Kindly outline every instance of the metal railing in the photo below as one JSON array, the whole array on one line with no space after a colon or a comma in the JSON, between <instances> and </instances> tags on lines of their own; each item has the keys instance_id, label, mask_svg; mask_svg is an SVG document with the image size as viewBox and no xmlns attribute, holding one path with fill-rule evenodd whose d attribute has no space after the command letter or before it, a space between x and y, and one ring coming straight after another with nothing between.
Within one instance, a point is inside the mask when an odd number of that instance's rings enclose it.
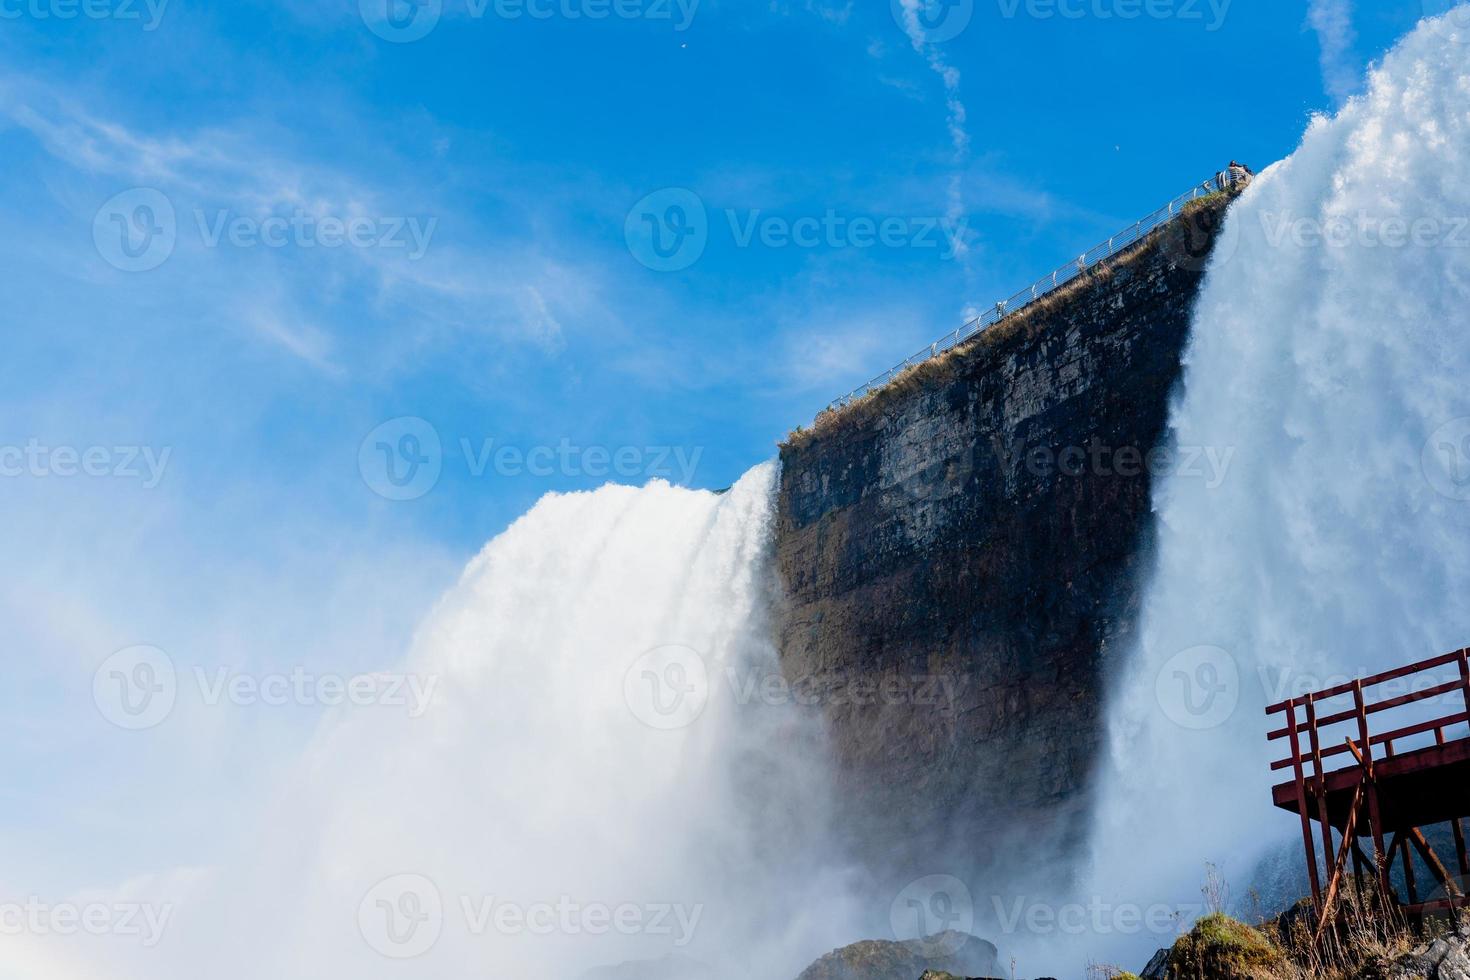
<instances>
[{"instance_id":1,"label":"metal railing","mask_svg":"<svg viewBox=\"0 0 1470 980\"><path fill-rule=\"evenodd\" d=\"M883 373L829 404L826 411L837 410L886 385L908 369L936 357L1003 319L1024 309L1037 300L1085 273L1094 266L1136 243L1154 230L1167 224L1180 215L1185 204L1200 197L1232 188L1240 179L1237 174L1228 171L1219 173L1171 200L1167 204L1105 241L1084 252L1075 259L1010 297L1000 301L980 315Z\"/></svg>"}]
</instances>

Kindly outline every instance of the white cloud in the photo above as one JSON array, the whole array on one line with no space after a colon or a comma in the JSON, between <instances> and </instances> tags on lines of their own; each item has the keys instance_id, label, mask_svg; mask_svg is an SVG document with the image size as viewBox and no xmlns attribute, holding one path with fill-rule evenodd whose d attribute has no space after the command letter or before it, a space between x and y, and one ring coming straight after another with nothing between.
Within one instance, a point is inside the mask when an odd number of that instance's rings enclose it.
<instances>
[{"instance_id":1,"label":"white cloud","mask_svg":"<svg viewBox=\"0 0 1470 980\"><path fill-rule=\"evenodd\" d=\"M1362 65L1355 49L1357 36L1353 26L1353 0L1312 0L1308 13L1308 23L1319 39L1321 69L1325 91L1341 106L1357 91L1362 75Z\"/></svg>"}]
</instances>

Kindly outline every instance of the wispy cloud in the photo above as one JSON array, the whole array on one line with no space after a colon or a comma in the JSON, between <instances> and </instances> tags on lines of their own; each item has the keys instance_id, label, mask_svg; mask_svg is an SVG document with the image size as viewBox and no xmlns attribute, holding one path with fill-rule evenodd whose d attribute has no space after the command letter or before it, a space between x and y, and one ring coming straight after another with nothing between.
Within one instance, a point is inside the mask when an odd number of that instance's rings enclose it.
<instances>
[{"instance_id":1,"label":"wispy cloud","mask_svg":"<svg viewBox=\"0 0 1470 980\"><path fill-rule=\"evenodd\" d=\"M969 151L970 139L966 128L967 110L960 96L961 73L948 63L936 45L928 39L920 18L925 0L901 0L903 27L915 51L924 57L930 68L941 80L945 91L948 129L957 169L962 167ZM948 191L949 205L947 216L952 221L959 221L964 215L963 191L961 175L958 171L951 177ZM965 249L961 246L961 259Z\"/></svg>"},{"instance_id":2,"label":"wispy cloud","mask_svg":"<svg viewBox=\"0 0 1470 980\"><path fill-rule=\"evenodd\" d=\"M461 210L415 181L387 176L371 183L339 166L289 155L245 121L189 131L144 131L115 121L48 82L30 77L0 75L0 119L26 132L87 189L74 192L69 203L79 222L91 222L85 209L134 186L160 190L176 208L178 242L168 263L189 265L188 286L214 317L329 375L342 376L349 366L336 356L344 301L367 307L392 324L393 343L425 330L471 331L529 344L551 354L563 349L566 319L596 303L599 276L591 269L499 236L487 239L477 226L455 221ZM282 216L309 220L366 221L381 229L415 220L420 242L401 229L395 236L423 249L362 247L257 247L241 250L218 247L218 230L237 217L259 221ZM360 342L366 324L351 323L353 339ZM336 312L321 309L323 296L335 299Z\"/></svg>"},{"instance_id":3,"label":"wispy cloud","mask_svg":"<svg viewBox=\"0 0 1470 980\"><path fill-rule=\"evenodd\" d=\"M1356 49L1357 36L1353 24L1353 0L1311 0L1307 21L1318 37L1320 48L1320 62L1324 88L1340 107L1357 91L1362 74L1362 67Z\"/></svg>"}]
</instances>

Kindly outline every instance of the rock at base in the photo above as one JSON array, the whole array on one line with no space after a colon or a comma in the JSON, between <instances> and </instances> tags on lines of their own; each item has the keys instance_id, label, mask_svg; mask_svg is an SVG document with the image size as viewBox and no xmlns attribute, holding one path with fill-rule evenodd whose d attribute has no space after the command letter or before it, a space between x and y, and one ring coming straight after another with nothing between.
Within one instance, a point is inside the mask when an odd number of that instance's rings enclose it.
<instances>
[{"instance_id":1,"label":"rock at base","mask_svg":"<svg viewBox=\"0 0 1470 980\"><path fill-rule=\"evenodd\" d=\"M923 940L893 941L872 940L859 942L836 950L820 958L803 972L796 980L913 980L923 975L938 977L950 975L962 978L999 977L998 952L993 944L968 934L950 931Z\"/></svg>"}]
</instances>

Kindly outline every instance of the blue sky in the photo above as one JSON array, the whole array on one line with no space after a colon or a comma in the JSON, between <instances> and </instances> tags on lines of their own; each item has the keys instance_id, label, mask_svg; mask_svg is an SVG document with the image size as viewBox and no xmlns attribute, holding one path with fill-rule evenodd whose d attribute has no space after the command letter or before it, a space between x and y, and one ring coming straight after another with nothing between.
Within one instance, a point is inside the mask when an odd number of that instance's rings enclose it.
<instances>
[{"instance_id":1,"label":"blue sky","mask_svg":"<svg viewBox=\"0 0 1470 980\"><path fill-rule=\"evenodd\" d=\"M725 487L826 402L1236 157L1263 165L1291 150L1309 113L1330 108L1369 60L1424 12L1420 0L1343 10L1354 35L1323 71L1321 19L1295 3L1155 0L1160 17L1127 17L1143 0L984 0L954 9L965 29L943 44L917 45L889 5L630 1L635 17L570 18L583 4L560 0L547 20L500 15L518 7L452 0L424 39L392 44L370 32L356 3L190 5L95 0L113 19L60 18L56 0L7 0L2 138L10 176L0 204L14 230L9 264L19 284L4 316L17 349L6 378L12 415L84 403L66 382L107 375L85 393L98 412L137 420L139 441L175 446L175 464L290 471L294 493L340 511L360 439L381 420L408 415L427 418L462 465L461 438L515 445L681 446L699 452L696 485ZM461 549L502 527L545 490L599 482L561 466L553 477L476 479L451 457L434 491L391 516ZM222 215L287 215L300 206L318 216L366 215L382 233L409 217L432 232L421 257L396 248L205 247L205 230ZM108 267L88 239L93 216L112 195L138 187L158 188L177 209L181 244L159 269L127 274ZM651 271L632 256L623 231L630 207L660 188L690 188L712 215L705 253L687 270ZM752 222L826 216L900 220L908 230L890 246L857 247L841 237L810 248L739 239ZM960 255L928 224L946 219L965 234Z\"/></svg>"},{"instance_id":2,"label":"blue sky","mask_svg":"<svg viewBox=\"0 0 1470 980\"><path fill-rule=\"evenodd\" d=\"M112 738L88 698L93 671L114 649L157 643L183 664L330 665L342 670L396 662L423 613L473 552L547 491L597 486L611 466L630 483L665 474L724 488L830 400L1222 167L1232 156L1262 166L1292 151L1309 117L1350 95L1365 66L1442 0L1361 3L1224 0L983 0L949 9L964 28L940 43L899 4L703 0L689 18L652 0L624 0L632 16L587 17L597 0L561 0L547 19L451 0L425 37L402 44L354 0L291 3L0 0L0 214L7 301L0 305L0 446L100 451L91 477L59 457L0 481L12 555L0 592L10 676L0 707L14 752L0 766L0 848L15 856L12 879L68 886L210 854L207 836L222 835L316 718L200 717L185 739L161 730L127 742ZM682 269L650 269L635 204L673 188L695 195L709 218L702 255ZM404 470L406 500L371 470L379 451L428 460L426 438L440 441L431 479ZM833 216L849 230L809 247L780 242L782 226ZM889 243L859 247L854 220L897 222ZM142 235L164 227L161 206L173 211L166 255ZM963 249L923 231L949 223Z\"/></svg>"}]
</instances>

